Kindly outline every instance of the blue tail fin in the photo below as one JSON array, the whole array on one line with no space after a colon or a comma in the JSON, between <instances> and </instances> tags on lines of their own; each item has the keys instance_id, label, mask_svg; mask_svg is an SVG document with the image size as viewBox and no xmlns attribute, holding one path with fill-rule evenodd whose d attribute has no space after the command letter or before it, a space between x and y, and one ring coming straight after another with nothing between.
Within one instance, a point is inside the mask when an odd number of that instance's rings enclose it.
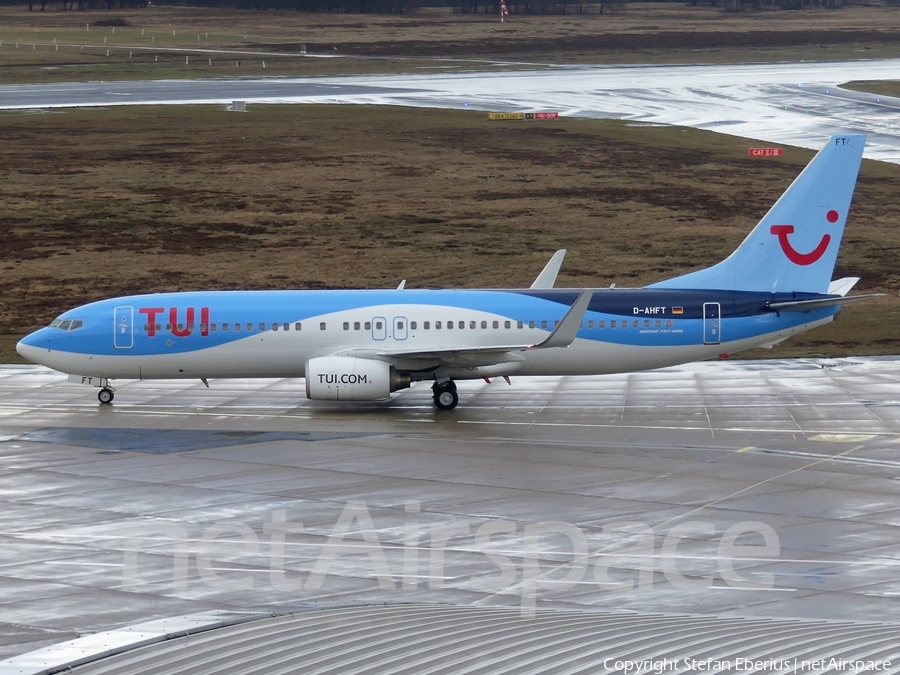
<instances>
[{"instance_id":1,"label":"blue tail fin","mask_svg":"<svg viewBox=\"0 0 900 675\"><path fill-rule=\"evenodd\" d=\"M801 292L826 293L831 279L866 140L866 135L842 135L832 137L829 142L813 159L743 242L728 258L715 266L651 285L650 288L740 290L770 292Z\"/></svg>"}]
</instances>

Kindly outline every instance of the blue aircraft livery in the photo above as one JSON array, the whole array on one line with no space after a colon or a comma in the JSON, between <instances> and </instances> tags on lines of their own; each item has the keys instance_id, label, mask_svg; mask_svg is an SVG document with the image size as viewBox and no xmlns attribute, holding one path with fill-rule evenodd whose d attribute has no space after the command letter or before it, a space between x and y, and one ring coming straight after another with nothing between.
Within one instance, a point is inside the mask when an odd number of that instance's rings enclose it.
<instances>
[{"instance_id":1,"label":"blue aircraft livery","mask_svg":"<svg viewBox=\"0 0 900 675\"><path fill-rule=\"evenodd\" d=\"M70 381L97 386L101 403L111 403L115 394L109 380L120 378L147 379L249 377L304 377L308 398L324 400L379 400L418 381L431 381L435 405L445 411L458 405L455 380L523 375L587 375L650 369L714 357L753 347L769 346L833 320L842 304L874 296L846 296L857 279L831 279L865 144L863 134L832 137L732 255L715 266L638 289L553 289L564 251L557 253L529 289L481 290L385 290L191 292L127 296L93 303L64 312L47 327L26 336L16 348L23 357L69 374Z\"/></svg>"}]
</instances>

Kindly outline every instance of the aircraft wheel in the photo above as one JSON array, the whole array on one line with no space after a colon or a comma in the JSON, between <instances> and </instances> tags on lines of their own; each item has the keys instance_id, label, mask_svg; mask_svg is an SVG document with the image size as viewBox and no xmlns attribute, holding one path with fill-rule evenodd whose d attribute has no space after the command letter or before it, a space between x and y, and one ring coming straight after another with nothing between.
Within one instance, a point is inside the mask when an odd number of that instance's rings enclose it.
<instances>
[{"instance_id":1,"label":"aircraft wheel","mask_svg":"<svg viewBox=\"0 0 900 675\"><path fill-rule=\"evenodd\" d=\"M101 404L108 404L112 402L114 398L114 393L111 389L103 388L98 394L98 399Z\"/></svg>"},{"instance_id":2,"label":"aircraft wheel","mask_svg":"<svg viewBox=\"0 0 900 675\"><path fill-rule=\"evenodd\" d=\"M456 407L459 399L455 384L451 382L446 385L434 388L434 402L437 408L441 410L450 410Z\"/></svg>"}]
</instances>

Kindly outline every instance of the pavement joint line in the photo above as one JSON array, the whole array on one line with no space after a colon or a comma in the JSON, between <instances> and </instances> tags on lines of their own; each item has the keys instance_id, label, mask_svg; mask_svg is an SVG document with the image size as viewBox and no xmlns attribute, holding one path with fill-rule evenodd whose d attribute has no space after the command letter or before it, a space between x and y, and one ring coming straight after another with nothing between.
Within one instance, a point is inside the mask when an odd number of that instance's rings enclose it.
<instances>
[{"instance_id":1,"label":"pavement joint line","mask_svg":"<svg viewBox=\"0 0 900 675\"><path fill-rule=\"evenodd\" d=\"M790 470L760 481L683 513L674 516L656 525L654 529L663 527L749 491L755 488L781 478L849 454L864 447L864 445L858 445L832 457L824 458L798 468ZM520 589L524 584L544 579L550 575L580 563L604 556L610 549L627 543L640 535L635 533L629 537L627 536L621 541L613 542L593 553L588 554L557 566L536 576L511 585L502 590L491 594L470 604L476 606L493 599L502 594Z\"/></svg>"}]
</instances>

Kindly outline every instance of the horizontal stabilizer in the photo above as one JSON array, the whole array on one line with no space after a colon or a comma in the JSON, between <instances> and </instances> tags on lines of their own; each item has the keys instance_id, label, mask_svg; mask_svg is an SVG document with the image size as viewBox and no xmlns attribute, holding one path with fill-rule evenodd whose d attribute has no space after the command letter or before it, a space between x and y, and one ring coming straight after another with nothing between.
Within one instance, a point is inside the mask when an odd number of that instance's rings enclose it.
<instances>
[{"instance_id":1,"label":"horizontal stabilizer","mask_svg":"<svg viewBox=\"0 0 900 675\"><path fill-rule=\"evenodd\" d=\"M781 302L768 304L770 309L780 312L803 312L824 307L848 304L855 302L871 299L884 296L884 294L871 294L857 296L824 298L811 300Z\"/></svg>"},{"instance_id":2,"label":"horizontal stabilizer","mask_svg":"<svg viewBox=\"0 0 900 675\"><path fill-rule=\"evenodd\" d=\"M542 271L531 285L530 289L550 289L554 287L561 266L566 253L566 249L557 250Z\"/></svg>"}]
</instances>

